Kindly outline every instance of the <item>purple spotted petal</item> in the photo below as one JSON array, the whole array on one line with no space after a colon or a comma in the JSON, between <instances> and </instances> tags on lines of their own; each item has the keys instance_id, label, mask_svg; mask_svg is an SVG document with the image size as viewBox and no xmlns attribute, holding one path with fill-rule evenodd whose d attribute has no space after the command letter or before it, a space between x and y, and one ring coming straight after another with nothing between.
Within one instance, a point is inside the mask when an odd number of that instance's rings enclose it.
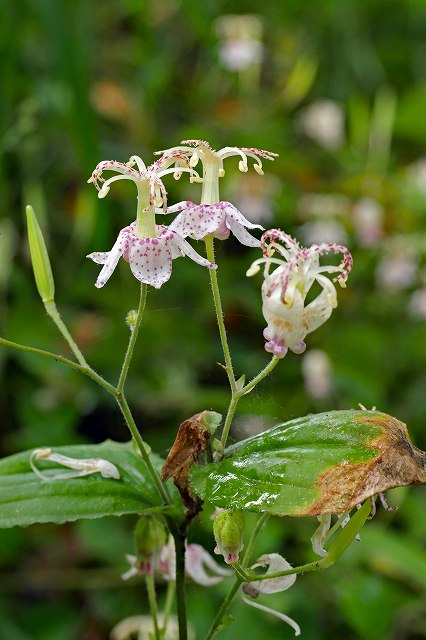
<instances>
[{"instance_id":1,"label":"purple spotted petal","mask_svg":"<svg viewBox=\"0 0 426 640\"><path fill-rule=\"evenodd\" d=\"M227 220L232 220L241 225L250 229L255 229L255 228L263 230L265 229L261 225L252 223L238 210L235 206L228 202L224 202L223 205L227 205L225 208L225 212Z\"/></svg>"},{"instance_id":2,"label":"purple spotted petal","mask_svg":"<svg viewBox=\"0 0 426 640\"><path fill-rule=\"evenodd\" d=\"M212 269L216 269L217 265L204 258L197 253L185 239L180 236L176 233L174 233L171 243L182 251L186 255L194 261L202 266Z\"/></svg>"},{"instance_id":3,"label":"purple spotted petal","mask_svg":"<svg viewBox=\"0 0 426 640\"><path fill-rule=\"evenodd\" d=\"M246 230L244 226L232 218L227 218L227 223L234 236L240 241L243 245L251 247L261 247L261 242L253 236Z\"/></svg>"},{"instance_id":4,"label":"purple spotted petal","mask_svg":"<svg viewBox=\"0 0 426 640\"><path fill-rule=\"evenodd\" d=\"M219 206L221 203L214 205L195 205L191 202L191 206L180 213L175 219L169 228L175 231L184 238L189 236L196 240L200 240L211 234L217 234L218 231L225 238L229 236L229 232L225 224L225 217L223 208Z\"/></svg>"},{"instance_id":5,"label":"purple spotted petal","mask_svg":"<svg viewBox=\"0 0 426 640\"><path fill-rule=\"evenodd\" d=\"M99 275L95 284L97 288L102 288L111 276L117 265L120 258L127 249L128 245L128 239L129 227L127 227L120 232L114 245L110 252L89 254L87 257L92 258L96 263L105 264Z\"/></svg>"},{"instance_id":6,"label":"purple spotted petal","mask_svg":"<svg viewBox=\"0 0 426 640\"><path fill-rule=\"evenodd\" d=\"M167 240L159 238L154 238L140 239L134 236L131 245L129 249L128 258L131 270L133 274L139 281L153 286L158 289L170 278L172 271L172 253Z\"/></svg>"}]
</instances>

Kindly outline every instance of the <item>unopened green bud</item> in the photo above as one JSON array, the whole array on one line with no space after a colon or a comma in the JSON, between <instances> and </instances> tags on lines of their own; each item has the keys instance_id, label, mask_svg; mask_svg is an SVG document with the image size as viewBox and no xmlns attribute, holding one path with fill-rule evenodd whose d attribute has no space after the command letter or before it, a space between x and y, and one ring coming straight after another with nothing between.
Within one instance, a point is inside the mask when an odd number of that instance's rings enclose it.
<instances>
[{"instance_id":1,"label":"unopened green bud","mask_svg":"<svg viewBox=\"0 0 426 640\"><path fill-rule=\"evenodd\" d=\"M147 515L140 518L136 525L135 532L136 554L140 569L145 573L152 573L160 550L166 544L167 538L167 534L165 526L163 522L158 516L152 515Z\"/></svg>"},{"instance_id":2,"label":"unopened green bud","mask_svg":"<svg viewBox=\"0 0 426 640\"><path fill-rule=\"evenodd\" d=\"M231 564L238 561L238 555L243 547L244 519L242 513L231 510L222 510L216 517L213 524L213 528L216 544L215 553L222 554L226 563Z\"/></svg>"},{"instance_id":3,"label":"unopened green bud","mask_svg":"<svg viewBox=\"0 0 426 640\"><path fill-rule=\"evenodd\" d=\"M132 333L135 328L137 320L137 310L132 309L128 313L126 319L126 323Z\"/></svg>"},{"instance_id":4,"label":"unopened green bud","mask_svg":"<svg viewBox=\"0 0 426 640\"><path fill-rule=\"evenodd\" d=\"M33 209L31 206L27 206L26 211L28 236L31 258L37 289L44 303L51 302L54 300L55 287L49 258L44 238Z\"/></svg>"}]
</instances>

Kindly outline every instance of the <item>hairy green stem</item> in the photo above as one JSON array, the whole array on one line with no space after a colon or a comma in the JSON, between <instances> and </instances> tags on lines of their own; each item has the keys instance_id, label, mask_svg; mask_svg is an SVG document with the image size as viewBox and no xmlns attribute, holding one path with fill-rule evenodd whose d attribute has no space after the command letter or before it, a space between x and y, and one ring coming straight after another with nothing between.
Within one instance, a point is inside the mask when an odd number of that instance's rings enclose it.
<instances>
[{"instance_id":1,"label":"hairy green stem","mask_svg":"<svg viewBox=\"0 0 426 640\"><path fill-rule=\"evenodd\" d=\"M247 567L250 560L254 545L257 537L263 527L266 523L270 515L264 512L258 519L254 528L252 532L248 543L246 546L245 552L241 562L243 568Z\"/></svg>"},{"instance_id":2,"label":"hairy green stem","mask_svg":"<svg viewBox=\"0 0 426 640\"><path fill-rule=\"evenodd\" d=\"M147 285L142 283L141 286L139 304L136 318L134 326L131 331L131 334L127 350L125 356L117 387L117 393L122 393L133 354L135 344L137 339L146 301L147 293Z\"/></svg>"},{"instance_id":3,"label":"hairy green stem","mask_svg":"<svg viewBox=\"0 0 426 640\"><path fill-rule=\"evenodd\" d=\"M170 504L170 499L166 491L163 483L153 466L144 442L139 432L125 397L122 393L118 393L115 389L114 395L121 410L127 425L138 447L142 457L155 484L165 504Z\"/></svg>"},{"instance_id":4,"label":"hairy green stem","mask_svg":"<svg viewBox=\"0 0 426 640\"><path fill-rule=\"evenodd\" d=\"M37 355L60 362L87 376L106 390L115 398L121 410L127 425L138 447L156 486L165 504L170 504L170 499L159 476L153 467L143 440L138 430L124 394L120 392L91 368L88 364L84 365L78 364L60 355L36 348L24 345L0 338L0 344Z\"/></svg>"},{"instance_id":5,"label":"hairy green stem","mask_svg":"<svg viewBox=\"0 0 426 640\"><path fill-rule=\"evenodd\" d=\"M167 628L170 615L172 608L176 588L176 584L174 580L170 580L168 583L166 598L163 611L163 618L162 627L160 631L161 637L165 637L167 633Z\"/></svg>"},{"instance_id":6,"label":"hairy green stem","mask_svg":"<svg viewBox=\"0 0 426 640\"><path fill-rule=\"evenodd\" d=\"M225 367L228 377L232 392L236 392L236 384L226 332L220 295L216 271L215 269L209 269L213 297L217 320L222 346L225 363ZM205 238L206 252L207 257L210 262L214 263L215 259L214 250L214 240L212 236Z\"/></svg>"},{"instance_id":7,"label":"hairy green stem","mask_svg":"<svg viewBox=\"0 0 426 640\"><path fill-rule=\"evenodd\" d=\"M229 608L234 600L237 594L242 581L240 578L236 578L234 583L218 611L210 629L207 635L205 640L211 640L216 634L219 630L221 626Z\"/></svg>"},{"instance_id":8,"label":"hairy green stem","mask_svg":"<svg viewBox=\"0 0 426 640\"><path fill-rule=\"evenodd\" d=\"M241 397L249 392L272 371L279 361L278 357L274 355L268 364L246 385L240 390L233 390L225 421L221 438L221 442L223 449L225 448L233 418L237 405ZM222 458L218 457L218 461Z\"/></svg>"},{"instance_id":9,"label":"hairy green stem","mask_svg":"<svg viewBox=\"0 0 426 640\"><path fill-rule=\"evenodd\" d=\"M81 366L85 367L90 368L85 359L79 348L73 339L66 326L62 320L56 306L55 302L53 300L49 301L45 301L44 305L47 312L68 344L74 355Z\"/></svg>"},{"instance_id":10,"label":"hairy green stem","mask_svg":"<svg viewBox=\"0 0 426 640\"><path fill-rule=\"evenodd\" d=\"M154 577L150 574L146 574L146 583L148 598L150 609L151 614L153 622L154 632L154 640L160 640L160 630L158 622L158 615L157 600L156 595Z\"/></svg>"},{"instance_id":11,"label":"hairy green stem","mask_svg":"<svg viewBox=\"0 0 426 640\"><path fill-rule=\"evenodd\" d=\"M0 344L23 351L51 359L57 362L62 363L79 372L89 377L106 390L114 395L116 391L115 387L109 383L92 369L88 364L84 365L84 366L66 358L61 355L37 348L20 344L0 337Z\"/></svg>"}]
</instances>

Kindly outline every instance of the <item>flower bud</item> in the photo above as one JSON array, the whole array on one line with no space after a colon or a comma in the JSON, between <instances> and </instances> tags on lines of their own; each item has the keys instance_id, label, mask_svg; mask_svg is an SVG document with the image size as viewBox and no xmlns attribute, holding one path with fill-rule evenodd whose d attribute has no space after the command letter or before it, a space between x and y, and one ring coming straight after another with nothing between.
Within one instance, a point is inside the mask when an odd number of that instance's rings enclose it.
<instances>
[{"instance_id":1,"label":"flower bud","mask_svg":"<svg viewBox=\"0 0 426 640\"><path fill-rule=\"evenodd\" d=\"M33 207L27 205L26 210L28 236L31 258L37 289L44 303L53 301L55 289L52 271L46 246L42 232L36 218Z\"/></svg>"},{"instance_id":2,"label":"flower bud","mask_svg":"<svg viewBox=\"0 0 426 640\"><path fill-rule=\"evenodd\" d=\"M226 563L231 564L238 561L238 555L243 546L244 519L241 513L231 510L222 510L216 517L213 524L213 528L216 544L215 553L222 554Z\"/></svg>"},{"instance_id":3,"label":"flower bud","mask_svg":"<svg viewBox=\"0 0 426 640\"><path fill-rule=\"evenodd\" d=\"M132 333L135 328L137 319L137 310L133 309L128 312L126 319L126 323Z\"/></svg>"},{"instance_id":4,"label":"flower bud","mask_svg":"<svg viewBox=\"0 0 426 640\"><path fill-rule=\"evenodd\" d=\"M158 516L152 515L147 515L140 518L136 525L135 532L135 537L137 560L140 570L144 573L152 574L154 570L157 558L162 547L166 544L167 538L166 530L162 520Z\"/></svg>"}]
</instances>

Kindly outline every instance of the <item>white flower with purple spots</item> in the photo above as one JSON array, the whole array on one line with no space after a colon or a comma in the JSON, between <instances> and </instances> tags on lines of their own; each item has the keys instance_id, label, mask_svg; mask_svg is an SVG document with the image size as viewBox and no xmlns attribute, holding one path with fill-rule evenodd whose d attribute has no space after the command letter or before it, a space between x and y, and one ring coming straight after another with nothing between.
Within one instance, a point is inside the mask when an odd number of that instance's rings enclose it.
<instances>
[{"instance_id":1,"label":"white flower with purple spots","mask_svg":"<svg viewBox=\"0 0 426 640\"><path fill-rule=\"evenodd\" d=\"M338 282L343 288L352 266L352 258L350 253L344 246L334 243L315 244L308 248L302 247L290 236L281 230L273 229L262 235L262 248L264 257L255 261L247 272L249 277L258 272L261 264L265 263L264 280L262 286L263 314L267 324L264 334L266 341L265 350L280 358L284 357L289 349L295 353L302 353L306 348L305 337L324 323L337 305L337 294L333 282ZM338 266L326 265L320 267L319 256L331 252L343 254L343 259ZM323 289L310 303L306 305L306 296L315 282ZM323 274L338 274L332 281ZM270 273L271 266L277 267ZM276 252L280 257L273 257Z\"/></svg>"},{"instance_id":2,"label":"white flower with purple spots","mask_svg":"<svg viewBox=\"0 0 426 640\"><path fill-rule=\"evenodd\" d=\"M244 245L251 247L260 247L260 241L249 233L246 228L263 230L263 226L249 222L237 208L229 202L223 201L212 204L203 204L197 205L190 201L182 201L168 208L167 213L180 212L169 228L177 232L184 237L190 237L196 240L202 240L209 236L224 240L228 238L231 232Z\"/></svg>"},{"instance_id":3,"label":"white flower with purple spots","mask_svg":"<svg viewBox=\"0 0 426 640\"><path fill-rule=\"evenodd\" d=\"M172 268L172 260L185 255L201 265L215 270L216 265L202 257L177 233L162 225L156 225L157 237L143 238L135 235L136 221L121 230L113 247L110 252L95 252L86 256L98 264L104 265L96 281L96 287L103 287L110 277L116 267L121 256L129 263L133 275L141 282L159 288L170 279Z\"/></svg>"}]
</instances>

